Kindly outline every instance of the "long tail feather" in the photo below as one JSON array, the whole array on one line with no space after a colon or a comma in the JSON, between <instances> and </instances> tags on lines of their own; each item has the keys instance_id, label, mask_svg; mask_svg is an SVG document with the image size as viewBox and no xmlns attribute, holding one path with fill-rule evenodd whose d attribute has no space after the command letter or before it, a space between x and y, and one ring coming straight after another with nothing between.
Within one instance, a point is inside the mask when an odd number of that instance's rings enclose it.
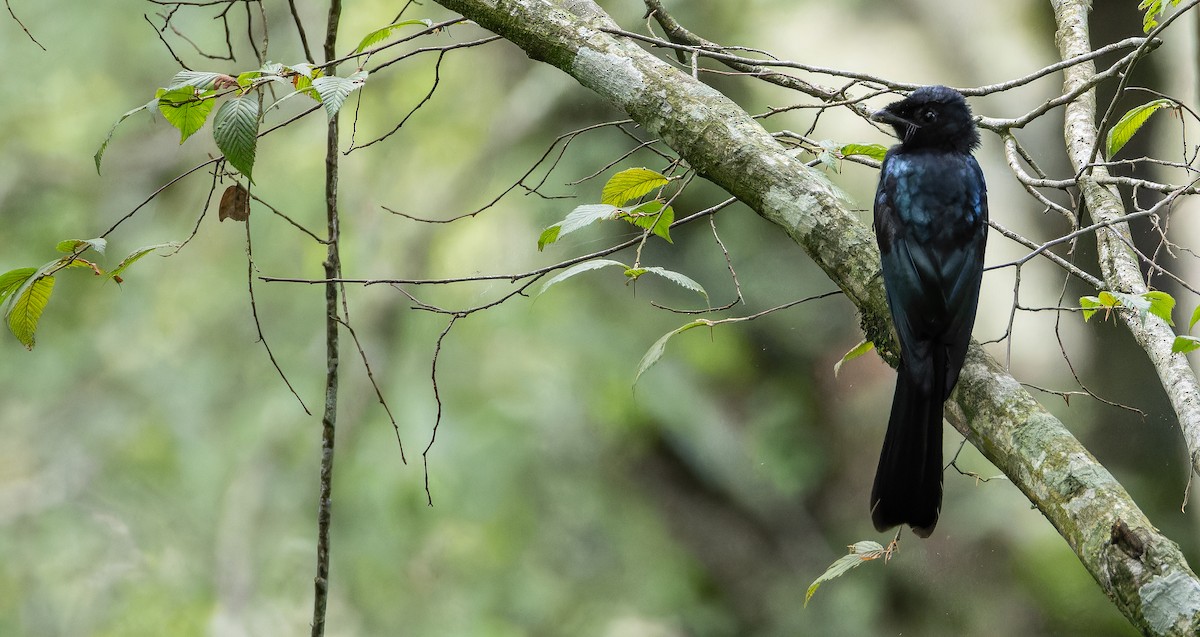
<instances>
[{"instance_id":1,"label":"long tail feather","mask_svg":"<svg viewBox=\"0 0 1200 637\"><path fill-rule=\"evenodd\" d=\"M909 524L919 537L928 537L933 531L939 516L942 492L942 413L945 360L933 360L931 365L919 365L917 370L903 363L900 367L889 422L871 495L871 515L876 530L882 531L900 524Z\"/></svg>"}]
</instances>

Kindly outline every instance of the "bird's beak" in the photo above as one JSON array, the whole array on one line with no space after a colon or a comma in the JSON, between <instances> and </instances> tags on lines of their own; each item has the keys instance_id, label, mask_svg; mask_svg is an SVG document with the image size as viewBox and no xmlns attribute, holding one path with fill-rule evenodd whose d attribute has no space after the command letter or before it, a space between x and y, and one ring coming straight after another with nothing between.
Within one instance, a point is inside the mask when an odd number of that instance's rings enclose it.
<instances>
[{"instance_id":1,"label":"bird's beak","mask_svg":"<svg viewBox=\"0 0 1200 637\"><path fill-rule=\"evenodd\" d=\"M888 124L894 126L903 126L909 128L919 128L918 124L899 116L889 109L890 107L885 108L875 112L871 116L871 120L882 123Z\"/></svg>"}]
</instances>

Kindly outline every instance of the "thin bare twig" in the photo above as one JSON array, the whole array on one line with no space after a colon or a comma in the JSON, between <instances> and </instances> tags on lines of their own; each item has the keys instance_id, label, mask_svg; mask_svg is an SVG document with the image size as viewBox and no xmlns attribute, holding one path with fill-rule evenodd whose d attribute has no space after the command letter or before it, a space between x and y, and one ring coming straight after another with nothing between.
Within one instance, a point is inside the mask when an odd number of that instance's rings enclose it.
<instances>
[{"instance_id":1,"label":"thin bare twig","mask_svg":"<svg viewBox=\"0 0 1200 637\"><path fill-rule=\"evenodd\" d=\"M337 318L338 322L349 332L359 354L369 381L394 430L400 453L402 463L407 465L407 461L401 436L397 422L376 380L367 355L361 343L355 330L347 319ZM346 296L343 289L342 298L344 308Z\"/></svg>"},{"instance_id":2,"label":"thin bare twig","mask_svg":"<svg viewBox=\"0 0 1200 637\"><path fill-rule=\"evenodd\" d=\"M306 414L312 416L311 412L284 372L270 347L263 331L261 321L257 311L257 307L254 286L255 267L253 258L250 225L250 217L244 221L246 233L247 279L247 287L252 317L257 333L258 340L263 346L271 363L289 390L297 400Z\"/></svg>"},{"instance_id":3,"label":"thin bare twig","mask_svg":"<svg viewBox=\"0 0 1200 637\"><path fill-rule=\"evenodd\" d=\"M5 0L5 5L12 19L18 24L32 42L45 52L46 48L36 39L20 19L16 15L12 8L9 0Z\"/></svg>"},{"instance_id":4,"label":"thin bare twig","mask_svg":"<svg viewBox=\"0 0 1200 637\"><path fill-rule=\"evenodd\" d=\"M310 50L304 27L296 6L295 0L288 0L289 7L299 38L306 60L311 64L315 64L315 59Z\"/></svg>"},{"instance_id":5,"label":"thin bare twig","mask_svg":"<svg viewBox=\"0 0 1200 637\"><path fill-rule=\"evenodd\" d=\"M349 155L353 151L373 145L386 139L399 131L410 118L423 106L431 99L439 85L441 76L441 65L446 55L446 51L440 51L434 65L434 76L432 84L429 90L423 98L388 132L364 144L352 144L348 149L344 151L344 155Z\"/></svg>"},{"instance_id":6,"label":"thin bare twig","mask_svg":"<svg viewBox=\"0 0 1200 637\"><path fill-rule=\"evenodd\" d=\"M450 319L436 341L431 364L431 381L436 407L436 413L428 444L422 453L424 480L424 486L427 497L427 505L433 507L433 502L430 486L428 456L436 440L443 414L443 403L441 399L439 386L437 380L437 370L443 341L461 315L452 313Z\"/></svg>"}]
</instances>

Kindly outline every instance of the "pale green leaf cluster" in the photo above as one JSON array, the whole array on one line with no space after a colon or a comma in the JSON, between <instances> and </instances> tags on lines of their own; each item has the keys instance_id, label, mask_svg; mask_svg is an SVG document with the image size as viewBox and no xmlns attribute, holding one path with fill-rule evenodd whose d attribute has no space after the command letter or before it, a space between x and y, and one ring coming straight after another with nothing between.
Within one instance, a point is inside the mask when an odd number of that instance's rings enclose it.
<instances>
[{"instance_id":1,"label":"pale green leaf cluster","mask_svg":"<svg viewBox=\"0 0 1200 637\"><path fill-rule=\"evenodd\" d=\"M137 251L128 257L115 269L106 273L97 265L81 256L90 251L103 254L107 246L107 240L103 238L63 240L56 244L56 250L67 254L37 267L27 267L17 268L0 274L0 308L10 332L28 349L34 348L37 327L53 293L57 272L73 268L86 268L107 279L113 279L120 282L120 272L146 253L163 246L154 246Z\"/></svg>"},{"instance_id":2,"label":"pale green leaf cluster","mask_svg":"<svg viewBox=\"0 0 1200 637\"><path fill-rule=\"evenodd\" d=\"M1142 0L1137 8L1144 11L1143 20L1143 32L1148 33L1160 24L1158 20L1166 10L1166 6L1162 0ZM1181 0L1169 0L1169 4L1173 7L1178 5Z\"/></svg>"},{"instance_id":3,"label":"pale green leaf cluster","mask_svg":"<svg viewBox=\"0 0 1200 637\"><path fill-rule=\"evenodd\" d=\"M1177 301L1170 294L1162 291L1151 291L1138 295L1115 292L1103 291L1095 296L1086 296L1079 299L1082 312L1085 322L1099 311L1105 311L1105 317L1117 308L1126 308L1136 311L1143 321L1151 314L1161 318L1169 325L1174 326L1172 313ZM1188 326L1188 334L1176 336L1172 344L1172 353L1187 353L1200 349L1200 339L1189 334L1200 319L1200 307L1196 307L1192 314Z\"/></svg>"},{"instance_id":4,"label":"pale green leaf cluster","mask_svg":"<svg viewBox=\"0 0 1200 637\"><path fill-rule=\"evenodd\" d=\"M668 242L672 242L669 231L674 219L674 209L658 198L643 202L638 201L643 197L669 184L671 179L655 171L644 168L633 168L619 172L611 177L602 189L601 203L578 206L561 221L544 229L538 240L539 251L564 236L600 220L623 220L662 238Z\"/></svg>"},{"instance_id":5,"label":"pale green leaf cluster","mask_svg":"<svg viewBox=\"0 0 1200 637\"><path fill-rule=\"evenodd\" d=\"M645 168L633 168L621 171L612 176L602 189L601 203L576 206L563 220L544 229L538 239L539 252L562 237L600 221L609 220L622 220L638 227L671 243L669 230L674 221L674 210L661 198L662 191L672 180L659 172ZM629 265L611 259L595 259L571 266L548 280L538 291L539 296L552 286L581 273L611 266L621 266L627 281L635 281L648 274L660 277L704 297L707 304L709 298L707 292L697 281L683 274L657 266ZM662 356L667 341L674 335L700 325L711 325L712 321L700 319L662 336L643 357L636 372L634 382ZM659 194L649 201L640 200L655 191Z\"/></svg>"},{"instance_id":6,"label":"pale green leaf cluster","mask_svg":"<svg viewBox=\"0 0 1200 637\"><path fill-rule=\"evenodd\" d=\"M308 62L291 65L269 62L260 68L239 73L236 77L220 73L201 71L182 71L174 76L166 87L158 89L153 100L122 115L110 130L94 156L98 173L103 155L116 129L125 119L142 110L158 111L179 132L181 144L204 126L218 101L224 100L213 119L213 139L230 165L251 180L260 126L264 112L261 106L265 85L282 83L295 89L272 104L271 108L296 95L306 95L322 103L329 120L337 114L350 94L363 86L369 74L361 68L347 77L330 76Z\"/></svg>"},{"instance_id":7,"label":"pale green leaf cluster","mask_svg":"<svg viewBox=\"0 0 1200 637\"><path fill-rule=\"evenodd\" d=\"M158 88L150 101L123 114L112 126L94 155L94 161L99 174L104 154L118 126L134 114L144 111L160 113L168 123L179 131L181 144L201 129L212 115L213 138L228 164L252 182L260 127L265 112L296 95L305 95L321 103L329 119L334 119L350 94L365 85L369 73L361 68L346 77L327 75L323 68L306 62L289 65L268 61L257 69L247 70L234 76L212 71L183 70L175 74L164 87ZM105 238L64 240L56 245L57 250L68 254L38 268L29 267L19 268L0 274L0 306L10 330L27 348L32 348L38 323L54 289L55 273L72 267L88 267L97 274L120 283L122 274L134 263L160 248L178 248L178 244L170 243L144 247L133 252L107 273L80 255L90 250L102 254L107 246ZM648 204L618 211L615 218L624 218L668 239L667 228L673 220L670 209L654 208ZM434 25L429 19L400 21L368 33L360 42L355 53L360 53L388 39L405 26L422 25L428 29ZM263 109L264 87L275 84L291 85L294 90ZM691 289L688 278L663 271L656 273ZM559 276L563 278L575 274L568 271Z\"/></svg>"},{"instance_id":8,"label":"pale green leaf cluster","mask_svg":"<svg viewBox=\"0 0 1200 637\"><path fill-rule=\"evenodd\" d=\"M1137 312L1140 318L1144 321L1149 313L1157 316L1173 326L1174 324L1171 314L1175 304L1175 300L1170 294L1160 291L1150 291L1139 295L1135 295L1119 292L1102 291L1096 296L1086 296L1080 298L1080 304L1085 322L1089 320L1097 311L1104 310L1107 316L1113 309L1120 307L1131 309Z\"/></svg>"}]
</instances>

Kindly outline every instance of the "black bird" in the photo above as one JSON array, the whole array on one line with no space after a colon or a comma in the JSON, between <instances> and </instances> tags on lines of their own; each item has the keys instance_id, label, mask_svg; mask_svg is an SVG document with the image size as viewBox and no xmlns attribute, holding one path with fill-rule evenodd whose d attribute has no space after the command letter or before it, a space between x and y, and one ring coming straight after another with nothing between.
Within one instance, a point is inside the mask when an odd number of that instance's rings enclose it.
<instances>
[{"instance_id":1,"label":"black bird","mask_svg":"<svg viewBox=\"0 0 1200 637\"><path fill-rule=\"evenodd\" d=\"M887 298L902 352L890 418L871 495L871 518L878 532L905 523L921 538L930 536L939 516L942 492L942 406L958 379L971 336L980 291L988 217L985 178L972 153L980 141L970 108L961 93L943 86L923 87L872 115L874 120L892 125L901 141L885 154L875 200L874 222Z\"/></svg>"}]
</instances>

